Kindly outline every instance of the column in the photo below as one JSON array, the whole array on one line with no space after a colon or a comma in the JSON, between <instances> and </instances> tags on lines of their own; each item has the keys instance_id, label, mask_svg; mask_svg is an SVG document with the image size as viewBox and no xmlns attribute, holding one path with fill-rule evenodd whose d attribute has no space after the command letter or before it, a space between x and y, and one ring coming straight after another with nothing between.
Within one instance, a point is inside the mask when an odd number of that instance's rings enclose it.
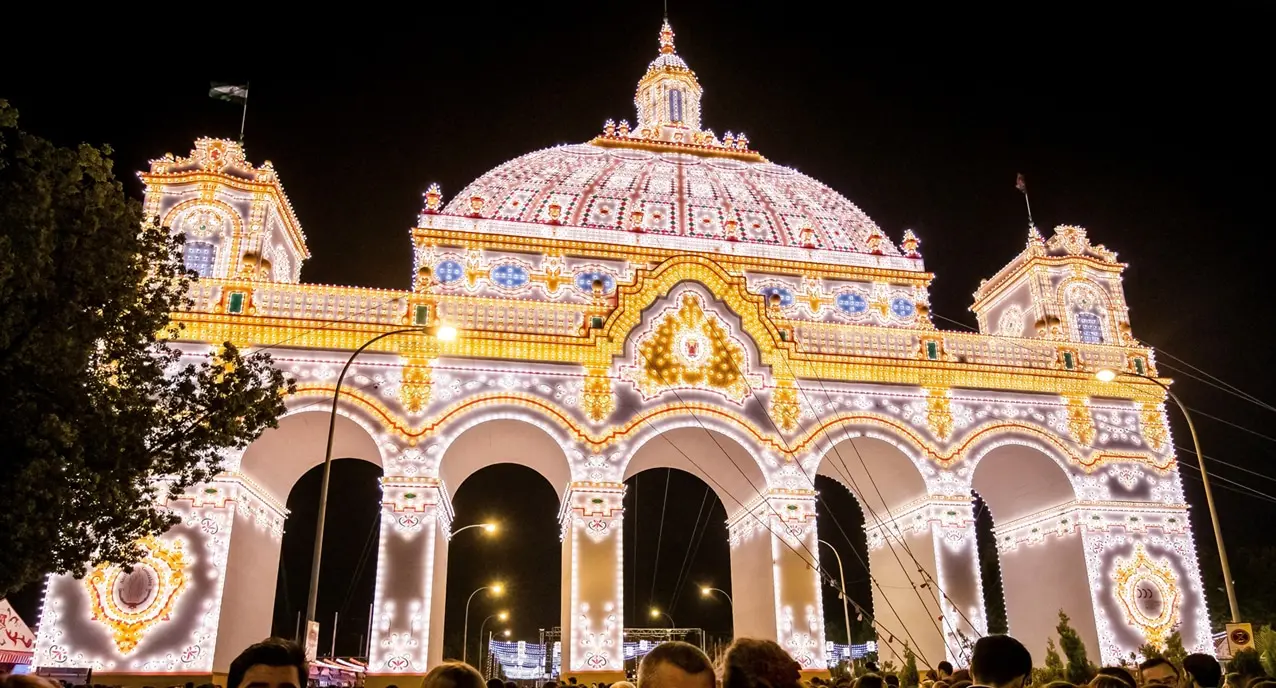
<instances>
[{"instance_id":1,"label":"column","mask_svg":"<svg viewBox=\"0 0 1276 688\"><path fill-rule=\"evenodd\" d=\"M919 665L934 665L945 659L963 667L969 663L969 651L984 627L982 592L972 508L970 498L930 497L901 511L878 512L867 528L870 566L873 577L874 614L878 622L878 641L882 658L902 663L905 642L917 655Z\"/></svg>"},{"instance_id":2,"label":"column","mask_svg":"<svg viewBox=\"0 0 1276 688\"><path fill-rule=\"evenodd\" d=\"M448 542L453 515L452 508L439 480L435 478L384 477L382 481L383 494L382 517L367 685L373 687L401 683L409 677L421 677L442 660L443 620L446 584Z\"/></svg>"},{"instance_id":3,"label":"column","mask_svg":"<svg viewBox=\"0 0 1276 688\"><path fill-rule=\"evenodd\" d=\"M731 544L735 634L739 637L773 638L801 664L804 676L827 675L814 490L771 490L727 521Z\"/></svg>"},{"instance_id":4,"label":"column","mask_svg":"<svg viewBox=\"0 0 1276 688\"><path fill-rule=\"evenodd\" d=\"M622 629L623 625L623 497L626 491L623 483L576 482L569 485L560 514L562 532L563 611L562 624L562 678L576 677L580 684L621 681L624 677Z\"/></svg>"}]
</instances>

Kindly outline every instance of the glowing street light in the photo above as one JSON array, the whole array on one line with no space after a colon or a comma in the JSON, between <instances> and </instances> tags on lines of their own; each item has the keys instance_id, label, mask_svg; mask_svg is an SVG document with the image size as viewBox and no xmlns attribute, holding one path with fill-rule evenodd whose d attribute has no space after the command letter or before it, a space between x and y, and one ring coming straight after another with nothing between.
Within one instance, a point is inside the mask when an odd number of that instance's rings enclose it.
<instances>
[{"instance_id":1,"label":"glowing street light","mask_svg":"<svg viewBox=\"0 0 1276 688\"><path fill-rule=\"evenodd\" d=\"M315 621L326 512L329 489L333 446L338 406L341 394L342 384L350 366L363 351L376 342L391 336L402 334L420 334L434 337L441 341L454 341L459 334L455 327L437 322L392 330L375 336L364 343L351 354L343 366L337 379L333 394L319 498L319 503L306 612L307 626Z\"/></svg>"},{"instance_id":2,"label":"glowing street light","mask_svg":"<svg viewBox=\"0 0 1276 688\"><path fill-rule=\"evenodd\" d=\"M466 530L476 528L480 528L488 534L494 534L497 530L497 524L493 523L479 523L477 524L472 524L452 531L451 535L454 536Z\"/></svg>"},{"instance_id":3,"label":"glowing street light","mask_svg":"<svg viewBox=\"0 0 1276 688\"><path fill-rule=\"evenodd\" d=\"M468 645L468 624L470 604L476 594L487 589L491 595L498 598L504 592L504 588L503 584L498 582L490 585L481 587L472 592L468 598L465 610L465 616L463 628L463 653L462 662L466 661Z\"/></svg>"},{"instance_id":4,"label":"glowing street light","mask_svg":"<svg viewBox=\"0 0 1276 688\"><path fill-rule=\"evenodd\" d=\"M671 616L667 613L662 611L654 607L650 609L650 618L657 619L662 616L669 620L670 626L671 628L675 628L676 624Z\"/></svg>"},{"instance_id":5,"label":"glowing street light","mask_svg":"<svg viewBox=\"0 0 1276 688\"><path fill-rule=\"evenodd\" d=\"M704 586L705 587L701 587L701 597L712 597L715 592L719 595L726 597L726 604L733 606L735 606L735 601L731 599L731 595L727 595L727 592L721 588Z\"/></svg>"},{"instance_id":6,"label":"glowing street light","mask_svg":"<svg viewBox=\"0 0 1276 688\"><path fill-rule=\"evenodd\" d=\"M487 622L495 618L503 622L508 620L510 616L509 612L502 610L485 618L480 627L480 641ZM484 658L483 647L480 647L479 662L481 668L484 665L483 656ZM506 633L508 638L509 631L507 629ZM489 642L490 640L490 632L489 634Z\"/></svg>"},{"instance_id":7,"label":"glowing street light","mask_svg":"<svg viewBox=\"0 0 1276 688\"><path fill-rule=\"evenodd\" d=\"M1150 381L1163 389L1171 400L1176 404L1186 420L1197 457L1209 513L1219 553L1221 567L1223 572L1225 588L1229 604L1232 623L1240 622L1239 607L1234 587L1229 563L1225 548L1219 520L1198 436L1191 416L1187 408L1168 386L1155 377L1127 371L1121 372L1106 368L1096 371L1095 378L1101 382L1108 383L1117 380L1118 376L1128 376Z\"/></svg>"}]
</instances>

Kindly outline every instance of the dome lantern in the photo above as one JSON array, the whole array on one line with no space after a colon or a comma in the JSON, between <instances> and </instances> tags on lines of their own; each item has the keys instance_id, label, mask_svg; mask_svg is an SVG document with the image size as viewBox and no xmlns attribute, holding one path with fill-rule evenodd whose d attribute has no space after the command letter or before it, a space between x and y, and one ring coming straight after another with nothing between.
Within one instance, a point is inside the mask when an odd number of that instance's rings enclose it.
<instances>
[{"instance_id":1,"label":"dome lantern","mask_svg":"<svg viewBox=\"0 0 1276 688\"><path fill-rule=\"evenodd\" d=\"M644 138L675 138L676 134L701 132L700 101L703 91L695 75L675 51L673 31L667 19L663 23L659 35L660 53L651 63L638 85L635 99L638 115L636 130L640 133L647 132ZM677 135L677 139L690 138Z\"/></svg>"}]
</instances>

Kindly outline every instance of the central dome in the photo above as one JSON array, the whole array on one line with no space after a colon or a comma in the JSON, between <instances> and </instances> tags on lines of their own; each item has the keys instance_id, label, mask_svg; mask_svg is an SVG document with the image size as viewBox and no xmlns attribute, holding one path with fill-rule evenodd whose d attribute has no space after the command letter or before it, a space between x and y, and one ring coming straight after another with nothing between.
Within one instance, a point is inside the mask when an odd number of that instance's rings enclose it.
<instances>
[{"instance_id":1,"label":"central dome","mask_svg":"<svg viewBox=\"0 0 1276 688\"><path fill-rule=\"evenodd\" d=\"M894 256L901 254L868 216L845 197L820 182L787 167L772 164L748 148L748 138L727 133L722 140L700 126L701 88L694 74L674 51L672 30L666 20L660 32L660 52L637 85L638 124L632 132L627 122L606 124L604 135L584 144L560 146L527 154L498 166L472 182L442 210L446 214L531 223L653 233L680 237Z\"/></svg>"}]
</instances>

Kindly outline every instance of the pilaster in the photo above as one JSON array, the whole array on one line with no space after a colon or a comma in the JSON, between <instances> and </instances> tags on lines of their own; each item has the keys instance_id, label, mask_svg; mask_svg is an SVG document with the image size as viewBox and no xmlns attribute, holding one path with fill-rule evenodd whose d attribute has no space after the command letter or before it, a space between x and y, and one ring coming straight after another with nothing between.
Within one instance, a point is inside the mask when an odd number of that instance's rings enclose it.
<instances>
[{"instance_id":1,"label":"pilaster","mask_svg":"<svg viewBox=\"0 0 1276 688\"><path fill-rule=\"evenodd\" d=\"M626 487L621 483L576 482L569 486L561 510L564 604L562 636L562 678L576 677L581 685L598 681L611 682L624 680L623 647L623 499Z\"/></svg>"}]
</instances>

